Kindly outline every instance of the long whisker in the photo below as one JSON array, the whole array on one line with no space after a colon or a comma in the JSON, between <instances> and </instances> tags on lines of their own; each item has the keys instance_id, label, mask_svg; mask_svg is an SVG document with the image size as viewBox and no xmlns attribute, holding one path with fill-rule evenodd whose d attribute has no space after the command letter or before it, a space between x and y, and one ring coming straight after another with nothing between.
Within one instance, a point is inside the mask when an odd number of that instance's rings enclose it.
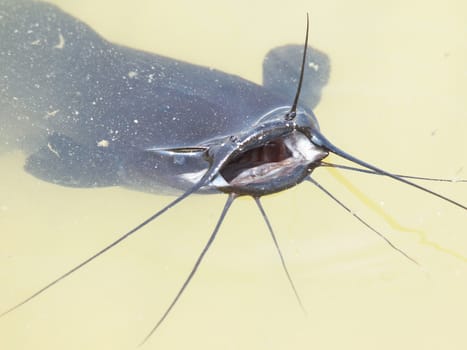
<instances>
[{"instance_id":1,"label":"long whisker","mask_svg":"<svg viewBox=\"0 0 467 350\"><path fill-rule=\"evenodd\" d=\"M256 203L258 207L267 226L272 238L277 252L280 258L283 269L286 275L290 285L301 308L306 315L306 311L301 300L301 299L289 272L284 258L271 224L267 215L262 205L259 197L254 197Z\"/></svg>"},{"instance_id":2,"label":"long whisker","mask_svg":"<svg viewBox=\"0 0 467 350\"><path fill-rule=\"evenodd\" d=\"M398 252L417 265L420 265L416 260L411 257L402 250L396 246L386 237L384 235L369 224L357 214L354 212L341 201L337 198L331 193L317 182L317 181L310 177L305 179L312 183L325 193L329 197L345 210L349 213L364 225L379 236L391 247Z\"/></svg>"},{"instance_id":3,"label":"long whisker","mask_svg":"<svg viewBox=\"0 0 467 350\"><path fill-rule=\"evenodd\" d=\"M163 208L126 233L96 253L74 267L28 297L0 314L0 318L8 314L22 306L40 295L50 288L80 269L91 262L132 235L151 222L183 200L198 190L207 181L205 177L179 197L178 197Z\"/></svg>"},{"instance_id":4,"label":"long whisker","mask_svg":"<svg viewBox=\"0 0 467 350\"><path fill-rule=\"evenodd\" d=\"M312 142L343 158L368 169L375 171L375 172L406 184L430 194L465 210L467 210L467 206L460 203L443 195L433 191L425 187L415 183L393 174L357 158L344 151L333 144L323 135L318 131L315 130L312 135Z\"/></svg>"},{"instance_id":5,"label":"long whisker","mask_svg":"<svg viewBox=\"0 0 467 350\"><path fill-rule=\"evenodd\" d=\"M288 119L293 119L296 115L296 111L298 104L299 99L303 81L305 66L306 59L307 55L308 40L309 32L309 15L307 12L306 30L306 34L303 52L301 66L300 75L299 79L298 86L292 106L290 110L287 114Z\"/></svg>"},{"instance_id":6,"label":"long whisker","mask_svg":"<svg viewBox=\"0 0 467 350\"><path fill-rule=\"evenodd\" d=\"M179 299L183 293L198 269L199 266L214 240L225 217L232 203L236 197L236 194L230 194L225 204L221 214L213 231L210 237L198 258L189 274L185 280L182 286L160 319L143 340L139 345L140 346L147 342L147 341L154 333L164 321Z\"/></svg>"},{"instance_id":7,"label":"long whisker","mask_svg":"<svg viewBox=\"0 0 467 350\"><path fill-rule=\"evenodd\" d=\"M320 166L336 168L358 172L382 176L386 175L372 170L364 169L355 167L338 164L325 162L320 162ZM424 177L408 175L400 174L394 174L395 176L405 178L419 180L438 182L447 182L452 183L463 182L467 182L467 179L452 179L440 178Z\"/></svg>"}]
</instances>

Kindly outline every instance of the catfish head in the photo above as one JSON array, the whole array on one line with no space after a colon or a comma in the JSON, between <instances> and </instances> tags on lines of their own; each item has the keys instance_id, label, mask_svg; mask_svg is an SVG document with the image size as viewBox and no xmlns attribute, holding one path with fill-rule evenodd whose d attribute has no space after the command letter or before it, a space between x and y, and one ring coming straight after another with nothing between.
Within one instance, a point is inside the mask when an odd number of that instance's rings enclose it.
<instances>
[{"instance_id":1,"label":"catfish head","mask_svg":"<svg viewBox=\"0 0 467 350\"><path fill-rule=\"evenodd\" d=\"M198 163L209 162L209 169L196 172L189 172L179 175L180 182L185 181L185 186L192 187L201 184L200 191L211 192L221 192L258 197L287 189L301 183L320 163L329 153L326 149L313 143L311 138L319 128L317 120L312 113L300 110L291 118L290 107L285 106L274 109L263 116L252 127L238 133L208 141L204 144L193 147L187 147L168 150L154 150L160 154L170 154L173 160L183 158L182 164L198 159Z\"/></svg>"}]
</instances>

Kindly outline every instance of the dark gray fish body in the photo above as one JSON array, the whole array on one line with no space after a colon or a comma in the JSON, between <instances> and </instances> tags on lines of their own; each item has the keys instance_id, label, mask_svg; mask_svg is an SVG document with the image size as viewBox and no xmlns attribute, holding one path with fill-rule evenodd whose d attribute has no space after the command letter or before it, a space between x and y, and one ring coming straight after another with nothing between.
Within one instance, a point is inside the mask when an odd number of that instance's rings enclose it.
<instances>
[{"instance_id":1,"label":"dark gray fish body","mask_svg":"<svg viewBox=\"0 0 467 350\"><path fill-rule=\"evenodd\" d=\"M44 180L66 186L86 187L119 185L152 192L176 192L187 188L207 170L208 164L200 152L193 152L193 147L209 147L214 140L222 139L253 127L262 116L275 108L289 105L296 89L297 65L290 63L290 70L284 63L290 56L293 62L299 62L301 46L288 46L272 51L265 59L266 87L223 72L112 44L101 37L86 25L52 5L27 1L0 1L0 147L15 147L24 149L29 155L25 170ZM308 71L316 76L312 85L304 87L310 109L318 102L321 86L327 81L328 65L326 56L314 50L313 56L320 61L321 70L317 73L313 66ZM168 150L188 148L190 152L173 152Z\"/></svg>"}]
</instances>

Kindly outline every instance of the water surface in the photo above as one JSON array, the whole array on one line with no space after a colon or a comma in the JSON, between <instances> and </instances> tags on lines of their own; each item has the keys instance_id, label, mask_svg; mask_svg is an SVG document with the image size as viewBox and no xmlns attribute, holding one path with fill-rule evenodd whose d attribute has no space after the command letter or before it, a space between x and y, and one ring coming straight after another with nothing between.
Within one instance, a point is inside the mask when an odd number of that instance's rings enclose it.
<instances>
[{"instance_id":1,"label":"water surface","mask_svg":"<svg viewBox=\"0 0 467 350\"><path fill-rule=\"evenodd\" d=\"M336 175L321 169L315 177L421 263L421 268L409 262L308 184L263 200L308 313L306 317L301 312L286 281L265 226L251 200L238 200L194 281L158 333L144 346L149 349L359 349L466 349L467 343L464 334L467 317L467 220L465 211L386 179L346 173L344 177L363 193L356 198ZM443 6L417 1L376 2L368 1L241 1L231 2L201 1L151 2L146 0L83 2L55 1L61 7L86 22L111 41L213 67L260 82L262 58L271 47L303 41L306 11L311 17L310 43L328 54L332 61L331 78L316 111L324 134L342 148L390 171L429 176L466 178L467 84L466 4L456 1L443 1ZM24 307L0 320L0 348L5 349L133 349L158 320L190 269L214 225L224 199L220 196L191 198L127 242ZM42 182L22 172L23 155L17 151L0 156L0 310L11 306L84 259L164 205L170 198L118 189L68 189ZM429 186L466 203L467 185L450 183Z\"/></svg>"}]
</instances>

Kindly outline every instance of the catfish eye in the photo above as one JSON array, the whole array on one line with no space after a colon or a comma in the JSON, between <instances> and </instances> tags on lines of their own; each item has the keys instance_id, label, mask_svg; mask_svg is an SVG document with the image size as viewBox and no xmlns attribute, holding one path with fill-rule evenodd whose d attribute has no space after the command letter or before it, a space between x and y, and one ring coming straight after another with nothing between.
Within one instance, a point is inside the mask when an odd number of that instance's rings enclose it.
<instances>
[{"instance_id":1,"label":"catfish eye","mask_svg":"<svg viewBox=\"0 0 467 350\"><path fill-rule=\"evenodd\" d=\"M284 119L288 121L293 120L296 116L297 114L295 110L291 111L290 111L286 114Z\"/></svg>"}]
</instances>

